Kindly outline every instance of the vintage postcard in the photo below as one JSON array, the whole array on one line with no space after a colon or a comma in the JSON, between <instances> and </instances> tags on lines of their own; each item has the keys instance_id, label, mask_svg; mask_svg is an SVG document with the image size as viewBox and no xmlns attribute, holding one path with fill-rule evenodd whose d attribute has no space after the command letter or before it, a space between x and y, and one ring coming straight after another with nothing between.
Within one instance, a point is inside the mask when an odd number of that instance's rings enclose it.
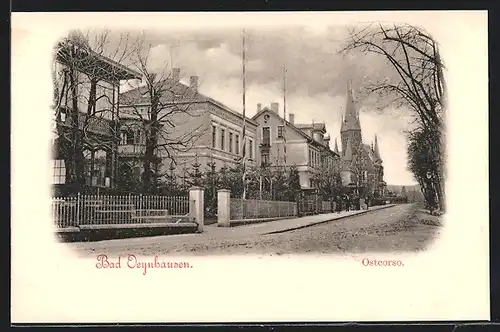
<instances>
[{"instance_id":1,"label":"vintage postcard","mask_svg":"<svg viewBox=\"0 0 500 332\"><path fill-rule=\"evenodd\" d=\"M411 12L56 13L12 13L12 322L95 322L323 322L489 320L489 235L487 121L488 108L487 11Z\"/></svg>"}]
</instances>

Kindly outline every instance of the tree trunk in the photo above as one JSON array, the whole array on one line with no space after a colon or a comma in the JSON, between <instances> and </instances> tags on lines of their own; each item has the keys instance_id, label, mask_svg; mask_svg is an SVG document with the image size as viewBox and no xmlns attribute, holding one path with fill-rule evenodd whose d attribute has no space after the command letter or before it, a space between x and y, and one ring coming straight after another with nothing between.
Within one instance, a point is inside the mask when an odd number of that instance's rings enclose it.
<instances>
[{"instance_id":1,"label":"tree trunk","mask_svg":"<svg viewBox=\"0 0 500 332\"><path fill-rule=\"evenodd\" d=\"M83 139L79 124L78 95L77 86L78 84L76 76L75 78L76 73L73 68L69 73L70 77L71 95L72 104L70 118L71 116L70 141L68 155L67 171L68 179L67 183L72 186L74 191L78 192L82 189L84 182L84 168L83 145Z\"/></svg>"},{"instance_id":2,"label":"tree trunk","mask_svg":"<svg viewBox=\"0 0 500 332\"><path fill-rule=\"evenodd\" d=\"M150 120L149 124L146 125L149 126L149 130L146 130L146 144L144 157L143 164L144 168L143 179L143 187L146 192L153 193L156 188L156 171L155 173L157 163L156 159L155 150L158 143L158 126L157 122L158 118L158 102L154 100L155 98L154 96L152 100Z\"/></svg>"}]
</instances>

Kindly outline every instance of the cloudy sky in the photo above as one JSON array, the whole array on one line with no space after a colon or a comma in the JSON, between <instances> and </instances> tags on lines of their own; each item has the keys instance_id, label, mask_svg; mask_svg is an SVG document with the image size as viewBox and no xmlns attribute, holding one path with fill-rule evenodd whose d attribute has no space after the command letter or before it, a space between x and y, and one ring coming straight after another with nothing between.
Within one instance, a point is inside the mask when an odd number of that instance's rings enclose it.
<instances>
[{"instance_id":1,"label":"cloudy sky","mask_svg":"<svg viewBox=\"0 0 500 332\"><path fill-rule=\"evenodd\" d=\"M377 133L385 170L385 179L390 184L415 184L414 178L406 168L406 142L404 133L412 119L406 110L387 108L382 111L376 109L373 101L361 100L359 92L364 83L393 74L384 60L374 55L352 54L346 57L337 53L345 41L346 28L333 26L313 29L303 26L285 29L271 28L245 30L247 54L246 111L248 116L255 114L257 102L267 106L272 102L280 102L280 112L283 112L283 64L287 69L286 80L287 113L294 113L296 123L324 122L332 138L331 145L336 137L340 144L340 123L341 113L345 107L346 82L351 79L355 98L360 111L363 139L369 145ZM172 58L173 66L181 69L181 81L188 82L191 75L199 76L199 91L238 111L242 112L242 30L234 28L203 30L146 30L142 34L151 47L149 64L151 68L159 70L169 66Z\"/></svg>"}]
</instances>

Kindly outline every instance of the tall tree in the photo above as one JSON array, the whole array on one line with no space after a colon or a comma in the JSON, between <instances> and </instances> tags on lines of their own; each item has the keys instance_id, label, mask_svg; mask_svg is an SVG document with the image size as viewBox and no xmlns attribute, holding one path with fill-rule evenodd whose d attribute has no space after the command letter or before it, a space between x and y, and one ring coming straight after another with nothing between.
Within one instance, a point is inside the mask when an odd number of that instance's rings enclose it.
<instances>
[{"instance_id":1,"label":"tall tree","mask_svg":"<svg viewBox=\"0 0 500 332\"><path fill-rule=\"evenodd\" d=\"M433 184L434 196L438 196L438 208L444 209L444 185L445 177L443 161L445 150L445 127L444 122L447 104L446 81L444 76L445 66L440 54L437 42L425 30L409 25L401 25L395 24L391 26L379 24L370 24L358 29L350 29L348 39L340 52L345 54L359 51L379 55L386 60L392 73L379 81L366 85L367 93L375 93L379 98L379 102L385 106L391 104L399 108L403 106L412 111L415 117L417 125L416 132L422 131L426 133L421 139L426 141L429 149L420 153L431 154L430 159L438 157L441 161L427 165L412 166L412 171L420 168L431 167L430 173ZM419 158L409 155L412 163L420 163L429 158ZM420 175L414 173L416 178Z\"/></svg>"},{"instance_id":2,"label":"tall tree","mask_svg":"<svg viewBox=\"0 0 500 332\"><path fill-rule=\"evenodd\" d=\"M300 177L298 169L296 165L295 164L291 166L290 166L288 170L287 183L288 190L287 193L287 200L290 201L295 201L299 192L300 192L301 187L300 182Z\"/></svg>"},{"instance_id":3,"label":"tall tree","mask_svg":"<svg viewBox=\"0 0 500 332\"><path fill-rule=\"evenodd\" d=\"M154 192L157 179L162 177L165 173L162 169L162 164L167 160L176 163L178 154L192 149L205 131L202 124L192 127L188 131L178 129L179 126L185 124L195 117L201 116L200 112L193 107L200 96L196 90L179 83L173 75L173 70L168 63L160 70L154 68L150 63L154 60L151 56L151 45L143 41L136 53L135 66L142 75L143 80L140 86L122 95L121 106L128 111L123 116L128 118L132 116L136 120L134 125L140 125L144 134L144 150L140 157L143 165L142 179L145 192Z\"/></svg>"},{"instance_id":4,"label":"tall tree","mask_svg":"<svg viewBox=\"0 0 500 332\"><path fill-rule=\"evenodd\" d=\"M317 183L320 195L325 199L328 199L336 196L341 188L341 180L338 165L329 165L323 162L320 167L318 172L314 175L314 179L315 183Z\"/></svg>"}]
</instances>

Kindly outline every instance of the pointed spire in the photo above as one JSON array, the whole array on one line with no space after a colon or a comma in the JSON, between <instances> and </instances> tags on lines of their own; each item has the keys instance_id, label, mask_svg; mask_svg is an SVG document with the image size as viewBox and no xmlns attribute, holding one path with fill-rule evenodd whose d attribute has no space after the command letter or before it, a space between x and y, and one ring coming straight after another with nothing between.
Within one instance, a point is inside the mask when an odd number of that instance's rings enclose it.
<instances>
[{"instance_id":1,"label":"pointed spire","mask_svg":"<svg viewBox=\"0 0 500 332\"><path fill-rule=\"evenodd\" d=\"M345 117L342 123L341 131L354 130L361 130L359 120L359 116L358 112L355 107L354 100L352 93L351 84L349 80L347 83L346 100Z\"/></svg>"},{"instance_id":2,"label":"pointed spire","mask_svg":"<svg viewBox=\"0 0 500 332\"><path fill-rule=\"evenodd\" d=\"M339 151L337 142L337 138L335 138L334 148L334 152L338 154L339 154Z\"/></svg>"},{"instance_id":3,"label":"pointed spire","mask_svg":"<svg viewBox=\"0 0 500 332\"><path fill-rule=\"evenodd\" d=\"M347 161L352 161L353 156L352 155L352 145L351 140L352 139L348 138L346 150L344 154L344 160Z\"/></svg>"},{"instance_id":4,"label":"pointed spire","mask_svg":"<svg viewBox=\"0 0 500 332\"><path fill-rule=\"evenodd\" d=\"M381 159L379 150L378 143L377 135L375 133L374 142L374 152L375 156L379 159Z\"/></svg>"}]
</instances>

